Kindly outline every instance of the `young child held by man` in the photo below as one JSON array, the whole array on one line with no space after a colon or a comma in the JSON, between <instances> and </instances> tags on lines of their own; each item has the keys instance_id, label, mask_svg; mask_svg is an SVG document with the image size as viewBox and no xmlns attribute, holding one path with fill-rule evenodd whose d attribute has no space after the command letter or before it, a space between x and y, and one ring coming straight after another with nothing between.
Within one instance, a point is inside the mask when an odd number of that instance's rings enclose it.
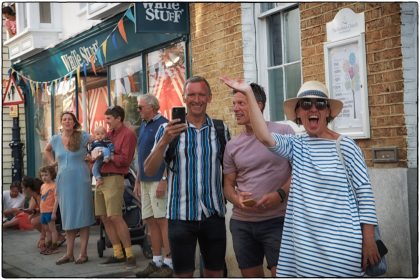
<instances>
[{"instance_id":1,"label":"young child held by man","mask_svg":"<svg viewBox=\"0 0 420 280\"><path fill-rule=\"evenodd\" d=\"M56 177L56 171L54 166L45 166L40 169L39 175L43 183L41 187L40 215L41 224L46 233L46 240L47 240L45 249L41 251L41 254L49 255L51 254L58 253L58 234L55 223L56 217L56 213L58 205L58 199L56 196L56 185L54 181Z\"/></svg>"},{"instance_id":2,"label":"young child held by man","mask_svg":"<svg viewBox=\"0 0 420 280\"><path fill-rule=\"evenodd\" d=\"M97 126L94 131L94 139L90 145L89 152L91 155L93 160L95 160L92 169L93 176L95 177L96 181L103 180L100 172L102 165L112 159L114 152L114 146L110 140L106 136L106 132L105 128L101 126Z\"/></svg>"}]
</instances>

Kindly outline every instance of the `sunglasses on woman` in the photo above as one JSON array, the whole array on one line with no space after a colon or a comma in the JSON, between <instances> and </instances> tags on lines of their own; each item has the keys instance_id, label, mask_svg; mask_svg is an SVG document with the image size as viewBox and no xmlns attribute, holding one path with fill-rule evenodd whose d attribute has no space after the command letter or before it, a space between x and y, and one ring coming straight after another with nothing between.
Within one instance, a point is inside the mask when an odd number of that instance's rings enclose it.
<instances>
[{"instance_id":1,"label":"sunglasses on woman","mask_svg":"<svg viewBox=\"0 0 420 280\"><path fill-rule=\"evenodd\" d=\"M321 110L323 110L327 108L328 106L328 101L324 99L303 99L299 101L298 106L302 108L304 110L310 110L312 107L312 105L315 105L316 109Z\"/></svg>"}]
</instances>

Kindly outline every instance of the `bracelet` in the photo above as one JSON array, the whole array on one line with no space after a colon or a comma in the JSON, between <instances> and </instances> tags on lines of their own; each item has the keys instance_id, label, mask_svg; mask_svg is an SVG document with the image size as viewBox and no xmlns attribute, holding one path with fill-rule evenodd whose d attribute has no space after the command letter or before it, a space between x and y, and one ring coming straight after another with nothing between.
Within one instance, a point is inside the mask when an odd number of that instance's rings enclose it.
<instances>
[{"instance_id":1,"label":"bracelet","mask_svg":"<svg viewBox=\"0 0 420 280\"><path fill-rule=\"evenodd\" d=\"M281 188L276 191L279 195L282 203L283 203L286 197L286 195L285 191Z\"/></svg>"}]
</instances>

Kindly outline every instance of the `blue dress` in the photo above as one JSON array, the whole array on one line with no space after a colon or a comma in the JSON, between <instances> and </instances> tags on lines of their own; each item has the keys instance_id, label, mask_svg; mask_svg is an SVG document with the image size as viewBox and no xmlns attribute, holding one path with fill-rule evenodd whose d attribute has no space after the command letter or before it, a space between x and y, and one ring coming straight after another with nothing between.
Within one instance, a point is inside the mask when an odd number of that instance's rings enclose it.
<instances>
[{"instance_id":1,"label":"blue dress","mask_svg":"<svg viewBox=\"0 0 420 280\"><path fill-rule=\"evenodd\" d=\"M62 222L62 226L64 230L71 230L86 227L95 223L93 208L93 196L91 188L91 181L90 172L87 164L84 159L85 159L87 152L86 146L89 139L89 134L82 132L82 138L80 148L75 152L70 151L63 146L61 135L54 135L51 140L50 143L55 154L55 158L58 163L58 173L56 179L56 191L58 196Z\"/></svg>"},{"instance_id":2,"label":"blue dress","mask_svg":"<svg viewBox=\"0 0 420 280\"><path fill-rule=\"evenodd\" d=\"M361 269L362 245L362 237L361 224L377 224L374 198L364 159L361 150L351 138L344 137L341 143L341 147L343 156L352 186L348 183L344 167L339 158L336 147L336 141L318 138L311 138L307 134L289 137L278 134L272 134L276 142L276 146L270 149L277 154L285 157L292 163L292 179L285 219L278 265L276 271L277 277L360 277L364 275ZM359 206L358 210L352 188L354 188Z\"/></svg>"}]
</instances>

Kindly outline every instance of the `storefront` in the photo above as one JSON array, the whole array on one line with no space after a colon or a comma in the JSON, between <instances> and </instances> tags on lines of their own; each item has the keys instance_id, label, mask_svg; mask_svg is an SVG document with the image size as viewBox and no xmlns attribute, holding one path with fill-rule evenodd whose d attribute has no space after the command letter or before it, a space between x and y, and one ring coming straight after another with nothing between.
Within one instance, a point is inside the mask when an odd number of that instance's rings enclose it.
<instances>
[{"instance_id":1,"label":"storefront","mask_svg":"<svg viewBox=\"0 0 420 280\"><path fill-rule=\"evenodd\" d=\"M43 153L44 148L53 134L60 133L60 114L65 111L74 111L84 130L91 133L97 125L106 126L104 113L109 105L121 105L126 111L126 123L135 129L141 124L137 107L137 99L141 94L152 93L160 100L162 113L168 118L172 106L182 105L182 88L188 73L189 63L188 50L188 31L176 33L172 30L156 32L138 32L143 26L137 26L133 16L135 9L133 5L129 10L100 23L88 30L30 58L14 64L16 78L25 95L25 110L27 125L26 151L28 162L27 174L33 176L44 162ZM184 14L188 22L188 5L184 5Z\"/></svg>"}]
</instances>

